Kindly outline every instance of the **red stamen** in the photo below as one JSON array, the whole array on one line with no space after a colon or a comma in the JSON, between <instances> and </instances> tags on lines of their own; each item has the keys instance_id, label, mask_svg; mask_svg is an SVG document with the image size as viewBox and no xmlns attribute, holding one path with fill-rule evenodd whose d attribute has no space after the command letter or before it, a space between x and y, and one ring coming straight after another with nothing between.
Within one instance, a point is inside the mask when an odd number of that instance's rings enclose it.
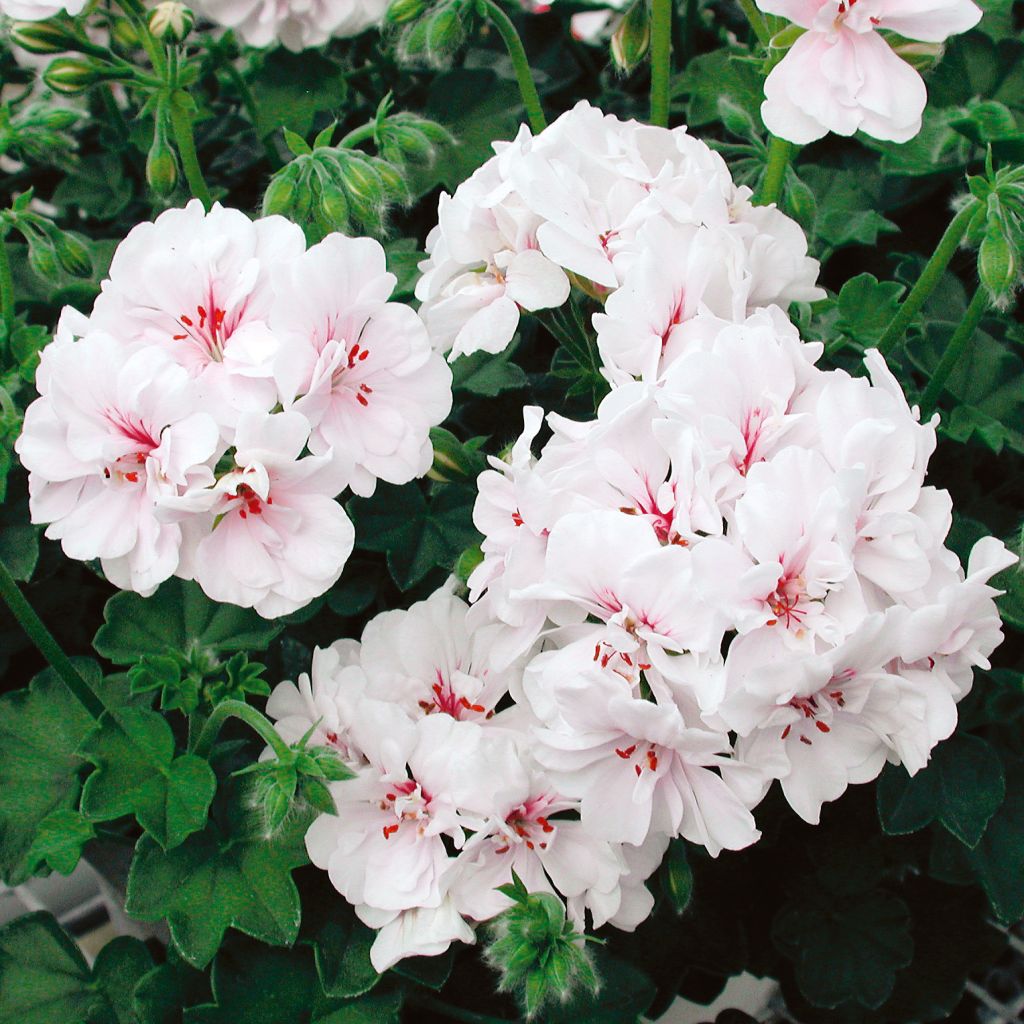
<instances>
[{"instance_id":1,"label":"red stamen","mask_svg":"<svg viewBox=\"0 0 1024 1024\"><path fill-rule=\"evenodd\" d=\"M815 722L816 727L819 731L823 733L827 733L831 731L829 726L825 722L819 721Z\"/></svg>"},{"instance_id":2,"label":"red stamen","mask_svg":"<svg viewBox=\"0 0 1024 1024\"><path fill-rule=\"evenodd\" d=\"M629 747L624 749L620 749L616 748L615 753L621 758L627 760L631 758L636 749L636 744L634 744Z\"/></svg>"},{"instance_id":3,"label":"red stamen","mask_svg":"<svg viewBox=\"0 0 1024 1024\"><path fill-rule=\"evenodd\" d=\"M400 825L396 823L391 825L382 827L382 831L385 839L389 839L392 834L396 833L399 829Z\"/></svg>"}]
</instances>

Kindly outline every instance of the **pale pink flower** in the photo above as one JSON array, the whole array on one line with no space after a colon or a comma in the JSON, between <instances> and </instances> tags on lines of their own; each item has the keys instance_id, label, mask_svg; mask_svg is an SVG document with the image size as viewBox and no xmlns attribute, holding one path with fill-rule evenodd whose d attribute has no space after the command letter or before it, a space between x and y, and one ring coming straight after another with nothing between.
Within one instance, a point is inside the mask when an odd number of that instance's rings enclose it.
<instances>
[{"instance_id":1,"label":"pale pink flower","mask_svg":"<svg viewBox=\"0 0 1024 1024\"><path fill-rule=\"evenodd\" d=\"M239 211L215 205L208 214L198 200L192 200L185 208L166 210L154 222L137 225L117 248L91 317L92 324L127 344L139 342L160 346L190 372L206 408L220 423L226 439L244 411L270 411L279 398L273 376L278 343L267 324L274 292L269 284L273 268L300 255L306 247L301 229L280 216L253 221Z\"/></svg>"},{"instance_id":2,"label":"pale pink flower","mask_svg":"<svg viewBox=\"0 0 1024 1024\"><path fill-rule=\"evenodd\" d=\"M384 250L376 240L332 234L297 258L277 267L273 280L276 294L269 325L281 346L274 375L286 405L304 414L313 427L309 444L314 455L330 450L353 465L349 484L358 495L371 495L377 479L400 485L426 473L433 459L428 430L442 421L451 409L451 373L441 356L435 353L421 321L410 307L388 301L396 280L386 269Z\"/></svg>"},{"instance_id":3,"label":"pale pink flower","mask_svg":"<svg viewBox=\"0 0 1024 1024\"><path fill-rule=\"evenodd\" d=\"M186 372L158 347L126 346L102 331L91 330L79 341L71 337L71 318L64 317L55 342L44 350L36 380L40 396L27 410L22 434L14 445L29 473L32 521L50 523L45 535L60 541L67 556L83 560L101 558L105 573L115 585L149 594L178 568L182 531L164 512L179 495L213 483L212 464L218 452L218 427L212 418L200 409ZM74 328L84 330L89 326L78 321Z\"/></svg>"},{"instance_id":4,"label":"pale pink flower","mask_svg":"<svg viewBox=\"0 0 1024 1024\"><path fill-rule=\"evenodd\" d=\"M849 136L860 130L876 138L905 143L919 132L927 95L921 75L891 49L889 42L877 30L889 30L904 37L927 42L941 42L978 24L982 11L968 0L757 0L762 10L785 18L806 30L767 77L761 113L766 126L774 135L802 145L832 132Z\"/></svg>"},{"instance_id":5,"label":"pale pink flower","mask_svg":"<svg viewBox=\"0 0 1024 1024\"><path fill-rule=\"evenodd\" d=\"M209 525L195 550L191 569L197 581L210 598L251 608L270 619L294 611L326 591L338 579L354 544L354 530L342 506L333 500L345 485L348 470L328 455L300 457L309 436L309 422L297 412L271 414L245 413L239 420L235 440L235 468L220 478L208 498Z\"/></svg>"}]
</instances>

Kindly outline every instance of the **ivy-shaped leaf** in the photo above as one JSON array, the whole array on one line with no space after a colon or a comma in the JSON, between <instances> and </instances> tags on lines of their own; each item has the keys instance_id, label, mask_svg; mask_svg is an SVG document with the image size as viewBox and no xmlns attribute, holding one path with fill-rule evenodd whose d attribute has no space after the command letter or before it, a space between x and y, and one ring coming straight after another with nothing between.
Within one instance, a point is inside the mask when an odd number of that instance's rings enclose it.
<instances>
[{"instance_id":1,"label":"ivy-shaped leaf","mask_svg":"<svg viewBox=\"0 0 1024 1024\"><path fill-rule=\"evenodd\" d=\"M975 847L982 836L989 821L1002 802L1005 794L1005 783L1002 766L996 753L983 739L969 735L956 735L936 747L927 766L912 777L901 767L889 765L879 780L877 791L878 813L883 828L888 834L900 835L914 832L937 820L968 847Z\"/></svg>"},{"instance_id":2,"label":"ivy-shaped leaf","mask_svg":"<svg viewBox=\"0 0 1024 1024\"><path fill-rule=\"evenodd\" d=\"M913 949L908 908L900 899L883 890L871 890L864 892L834 893L823 887L811 885L801 895L784 905L773 922L772 935L777 948L794 962L797 982L805 998L815 1007L832 1008L854 1002L871 1009L881 1006L893 991L897 971L911 961Z\"/></svg>"},{"instance_id":3,"label":"ivy-shaped leaf","mask_svg":"<svg viewBox=\"0 0 1024 1024\"><path fill-rule=\"evenodd\" d=\"M208 975L194 968L182 959L172 945L167 952L167 960L144 975L135 987L132 1002L137 1024L182 1024L183 1011L186 1007L209 1002L211 993Z\"/></svg>"},{"instance_id":4,"label":"ivy-shaped leaf","mask_svg":"<svg viewBox=\"0 0 1024 1024\"><path fill-rule=\"evenodd\" d=\"M387 1024L396 1020L401 1000L400 992L394 990L375 992L352 999L333 998L326 995L320 985L309 950L301 946L291 951L270 949L250 943L233 943L219 954L212 970L213 1003L188 1009L183 1016L185 1024L292 1024Z\"/></svg>"},{"instance_id":5,"label":"ivy-shaped leaf","mask_svg":"<svg viewBox=\"0 0 1024 1024\"><path fill-rule=\"evenodd\" d=\"M79 752L97 767L83 787L81 809L86 818L103 822L133 813L141 826L165 849L174 848L203 826L217 785L213 772L206 760L191 754L175 756L175 739L169 724L158 712L142 708L126 708L118 711L116 721L108 713L80 745Z\"/></svg>"},{"instance_id":6,"label":"ivy-shaped leaf","mask_svg":"<svg viewBox=\"0 0 1024 1024\"><path fill-rule=\"evenodd\" d=\"M212 655L247 650L263 650L281 630L282 624L267 621L251 610L214 602L207 598L195 583L172 579L165 582L152 597L145 598L126 590L107 600L104 612L105 623L96 634L94 645L97 652L116 664L135 664L142 655L190 654L195 650L207 651Z\"/></svg>"},{"instance_id":7,"label":"ivy-shaped leaf","mask_svg":"<svg viewBox=\"0 0 1024 1024\"><path fill-rule=\"evenodd\" d=\"M455 485L440 485L428 501L416 484L401 487L379 484L372 498L352 499L349 510L356 525L357 544L364 550L386 553L388 568L396 584L405 591L423 579L429 571L437 567L451 568L459 555L466 547L479 542L480 536L471 522L476 489Z\"/></svg>"},{"instance_id":8,"label":"ivy-shaped leaf","mask_svg":"<svg viewBox=\"0 0 1024 1024\"><path fill-rule=\"evenodd\" d=\"M344 997L354 997L366 993L376 985L380 976L370 961L369 952L377 933L362 923L352 914L347 914L328 921L317 934L314 947L316 968L323 989L329 996Z\"/></svg>"},{"instance_id":9,"label":"ivy-shaped leaf","mask_svg":"<svg viewBox=\"0 0 1024 1024\"><path fill-rule=\"evenodd\" d=\"M1005 924L1015 923L1024 915L1024 761L1014 760L1005 766L1006 796L1001 806L989 823L984 835L974 849L966 851L968 861L985 891L996 917Z\"/></svg>"},{"instance_id":10,"label":"ivy-shaped leaf","mask_svg":"<svg viewBox=\"0 0 1024 1024\"><path fill-rule=\"evenodd\" d=\"M65 875L70 875L79 862L84 845L96 836L93 824L78 811L62 807L48 815L40 824L27 855L28 863L34 873L41 865Z\"/></svg>"},{"instance_id":11,"label":"ivy-shaped leaf","mask_svg":"<svg viewBox=\"0 0 1024 1024\"><path fill-rule=\"evenodd\" d=\"M838 295L836 328L866 348L877 344L900 305L900 299L906 288L897 282L879 282L873 275L865 273L848 280Z\"/></svg>"},{"instance_id":12,"label":"ivy-shaped leaf","mask_svg":"<svg viewBox=\"0 0 1024 1024\"><path fill-rule=\"evenodd\" d=\"M510 360L515 348L511 346L497 355L481 352L457 358L452 365L453 379L453 389L485 397L494 397L505 391L519 389L527 386L528 382L527 376L520 366Z\"/></svg>"},{"instance_id":13,"label":"ivy-shaped leaf","mask_svg":"<svg viewBox=\"0 0 1024 1024\"><path fill-rule=\"evenodd\" d=\"M174 849L164 850L148 835L138 841L128 880L126 910L129 915L147 921L166 919L174 944L187 962L202 969L213 959L229 926L271 945L293 945L298 935L301 912L298 892L290 872L307 861L303 838L308 819L290 818L281 832L271 837L249 832L228 814L223 822L212 820L203 831L194 834ZM234 793L232 809L240 815L244 813L241 793Z\"/></svg>"},{"instance_id":14,"label":"ivy-shaped leaf","mask_svg":"<svg viewBox=\"0 0 1024 1024\"><path fill-rule=\"evenodd\" d=\"M39 912L18 918L0 930L0 1023L10 1024L134 1024L135 1020L130 1004L130 995L137 982L152 966L152 959L144 944L131 937L119 937L106 945L90 970L77 946L49 913Z\"/></svg>"},{"instance_id":15,"label":"ivy-shaped leaf","mask_svg":"<svg viewBox=\"0 0 1024 1024\"><path fill-rule=\"evenodd\" d=\"M77 805L83 759L75 752L95 721L72 696L52 668L38 675L27 688L0 697L0 807L0 875L7 884L18 884L31 875L39 860L27 857L42 822L58 810L74 810ZM94 662L79 660L77 666L90 682L99 682L100 672Z\"/></svg>"}]
</instances>

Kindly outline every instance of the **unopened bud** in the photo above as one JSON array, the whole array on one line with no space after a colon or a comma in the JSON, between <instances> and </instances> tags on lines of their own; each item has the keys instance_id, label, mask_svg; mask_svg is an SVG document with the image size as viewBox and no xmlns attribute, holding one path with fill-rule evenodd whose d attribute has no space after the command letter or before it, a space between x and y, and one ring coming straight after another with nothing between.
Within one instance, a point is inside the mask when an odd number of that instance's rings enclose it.
<instances>
[{"instance_id":1,"label":"unopened bud","mask_svg":"<svg viewBox=\"0 0 1024 1024\"><path fill-rule=\"evenodd\" d=\"M53 54L75 49L79 40L78 36L63 25L53 21L41 21L37 22L16 22L10 29L11 42L30 52L38 54Z\"/></svg>"},{"instance_id":2,"label":"unopened bud","mask_svg":"<svg viewBox=\"0 0 1024 1024\"><path fill-rule=\"evenodd\" d=\"M611 39L611 55L617 67L626 74L631 73L646 57L650 43L650 14L646 0L636 0L623 16Z\"/></svg>"},{"instance_id":3,"label":"unopened bud","mask_svg":"<svg viewBox=\"0 0 1024 1024\"><path fill-rule=\"evenodd\" d=\"M47 240L29 238L28 257L29 264L34 273L42 279L49 281L57 276L59 264L52 244Z\"/></svg>"},{"instance_id":4,"label":"unopened bud","mask_svg":"<svg viewBox=\"0 0 1024 1024\"><path fill-rule=\"evenodd\" d=\"M484 557L480 545L463 550L454 567L454 573L460 581L467 582L475 569L483 562Z\"/></svg>"},{"instance_id":5,"label":"unopened bud","mask_svg":"<svg viewBox=\"0 0 1024 1024\"><path fill-rule=\"evenodd\" d=\"M426 7L424 0L394 0L387 8L386 19L391 24L400 25L408 23L416 19L422 14Z\"/></svg>"},{"instance_id":6,"label":"unopened bud","mask_svg":"<svg viewBox=\"0 0 1024 1024\"><path fill-rule=\"evenodd\" d=\"M191 10L178 0L162 0L150 12L148 25L151 31L156 38L166 43L181 43L189 34L194 26L195 16Z\"/></svg>"},{"instance_id":7,"label":"unopened bud","mask_svg":"<svg viewBox=\"0 0 1024 1024\"><path fill-rule=\"evenodd\" d=\"M1013 251L1006 237L1002 224L997 219L990 219L979 250L978 263L979 278L995 304L1003 307L1010 298L1010 294L1017 276L1017 269Z\"/></svg>"},{"instance_id":8,"label":"unopened bud","mask_svg":"<svg viewBox=\"0 0 1024 1024\"><path fill-rule=\"evenodd\" d=\"M162 131L157 131L152 145L147 156L146 169L147 182L155 194L162 197L168 196L173 190L176 184L178 176L177 164L173 153Z\"/></svg>"},{"instance_id":9,"label":"unopened bud","mask_svg":"<svg viewBox=\"0 0 1024 1024\"><path fill-rule=\"evenodd\" d=\"M344 193L339 187L323 187L319 201L320 214L333 230L342 231L349 225L349 203Z\"/></svg>"},{"instance_id":10,"label":"unopened bud","mask_svg":"<svg viewBox=\"0 0 1024 1024\"><path fill-rule=\"evenodd\" d=\"M54 91L67 95L79 94L109 76L109 70L94 62L79 58L59 58L50 64L43 74L44 83Z\"/></svg>"},{"instance_id":11,"label":"unopened bud","mask_svg":"<svg viewBox=\"0 0 1024 1024\"><path fill-rule=\"evenodd\" d=\"M86 278L92 274L92 262L88 248L81 239L73 234L65 232L58 232L54 238L54 251L58 262L65 272L72 276Z\"/></svg>"},{"instance_id":12,"label":"unopened bud","mask_svg":"<svg viewBox=\"0 0 1024 1024\"><path fill-rule=\"evenodd\" d=\"M933 42L924 42L913 40L900 40L892 43L892 48L897 55L917 70L922 71L929 69L942 57L945 49L943 43Z\"/></svg>"},{"instance_id":13,"label":"unopened bud","mask_svg":"<svg viewBox=\"0 0 1024 1024\"><path fill-rule=\"evenodd\" d=\"M426 46L428 54L432 60L438 60L454 52L462 43L465 37L465 31L459 9L456 4L452 3L444 6L426 20Z\"/></svg>"}]
</instances>

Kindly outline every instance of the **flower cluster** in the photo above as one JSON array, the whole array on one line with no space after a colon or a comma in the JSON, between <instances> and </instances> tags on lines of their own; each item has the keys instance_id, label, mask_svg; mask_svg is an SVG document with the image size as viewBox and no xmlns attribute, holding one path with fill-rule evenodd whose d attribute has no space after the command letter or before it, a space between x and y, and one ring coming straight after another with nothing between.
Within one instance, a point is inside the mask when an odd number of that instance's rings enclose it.
<instances>
[{"instance_id":1,"label":"flower cluster","mask_svg":"<svg viewBox=\"0 0 1024 1024\"><path fill-rule=\"evenodd\" d=\"M942 44L949 36L967 31L979 22L982 12L972 0L818 0L756 0L760 10L786 18L803 32L765 81L765 101L760 111L766 126L772 134L802 145L820 138L830 131L847 137L860 130L876 138L902 143L919 134L928 94L919 72L891 46L883 31L926 44Z\"/></svg>"},{"instance_id":2,"label":"flower cluster","mask_svg":"<svg viewBox=\"0 0 1024 1024\"><path fill-rule=\"evenodd\" d=\"M417 293L434 346L454 356L482 350L494 353L506 348L517 327L521 310L534 311L563 305L573 282L595 296L619 295L608 314L629 324L638 310L646 326L651 288L658 288L658 322L649 325L660 336L704 306L722 316L740 317L757 306L812 300L825 295L815 284L819 264L807 256L806 239L796 223L772 207L754 207L748 188L735 186L723 158L681 128L670 130L614 118L582 101L534 138L524 125L515 141L495 144L496 154L439 204L439 223L429 236Z\"/></svg>"},{"instance_id":3,"label":"flower cluster","mask_svg":"<svg viewBox=\"0 0 1024 1024\"><path fill-rule=\"evenodd\" d=\"M522 695L522 662L496 670L488 665L489 630L469 627L467 604L445 588L407 610L385 612L368 623L360 643L343 640L314 654L311 676L277 685L266 708L290 743L311 732L309 743L332 747L355 773L355 779L330 784L338 815L320 815L307 834L308 853L368 925L380 929L370 956L379 971L406 956L440 954L454 941L474 941L473 923L491 919L513 904L498 888L518 874L530 892L555 892L566 900L570 917L581 926L588 910L593 923L633 928L648 915L654 901L643 883L660 860L667 841L661 833L631 847L578 819L580 803L537 758L536 726L528 707L512 704L509 695ZM719 780L702 765L690 770L694 777L707 776L712 789Z\"/></svg>"},{"instance_id":4,"label":"flower cluster","mask_svg":"<svg viewBox=\"0 0 1024 1024\"><path fill-rule=\"evenodd\" d=\"M432 351L422 323L409 307L388 301L396 280L386 269L383 248L373 240L332 235L307 250L301 230L279 216L253 221L238 211L194 202L133 229L117 250L90 318L66 309L53 342L44 350L37 376L38 399L29 407L16 449L28 471L32 514L74 559L100 559L106 576L118 586L148 594L171 575L196 580L212 599L253 607L268 618L292 612L335 583L353 547L353 527L335 497L346 487L368 496L378 479L401 484L427 472L431 459L429 432L451 409L451 375L442 358Z\"/></svg>"}]
</instances>

